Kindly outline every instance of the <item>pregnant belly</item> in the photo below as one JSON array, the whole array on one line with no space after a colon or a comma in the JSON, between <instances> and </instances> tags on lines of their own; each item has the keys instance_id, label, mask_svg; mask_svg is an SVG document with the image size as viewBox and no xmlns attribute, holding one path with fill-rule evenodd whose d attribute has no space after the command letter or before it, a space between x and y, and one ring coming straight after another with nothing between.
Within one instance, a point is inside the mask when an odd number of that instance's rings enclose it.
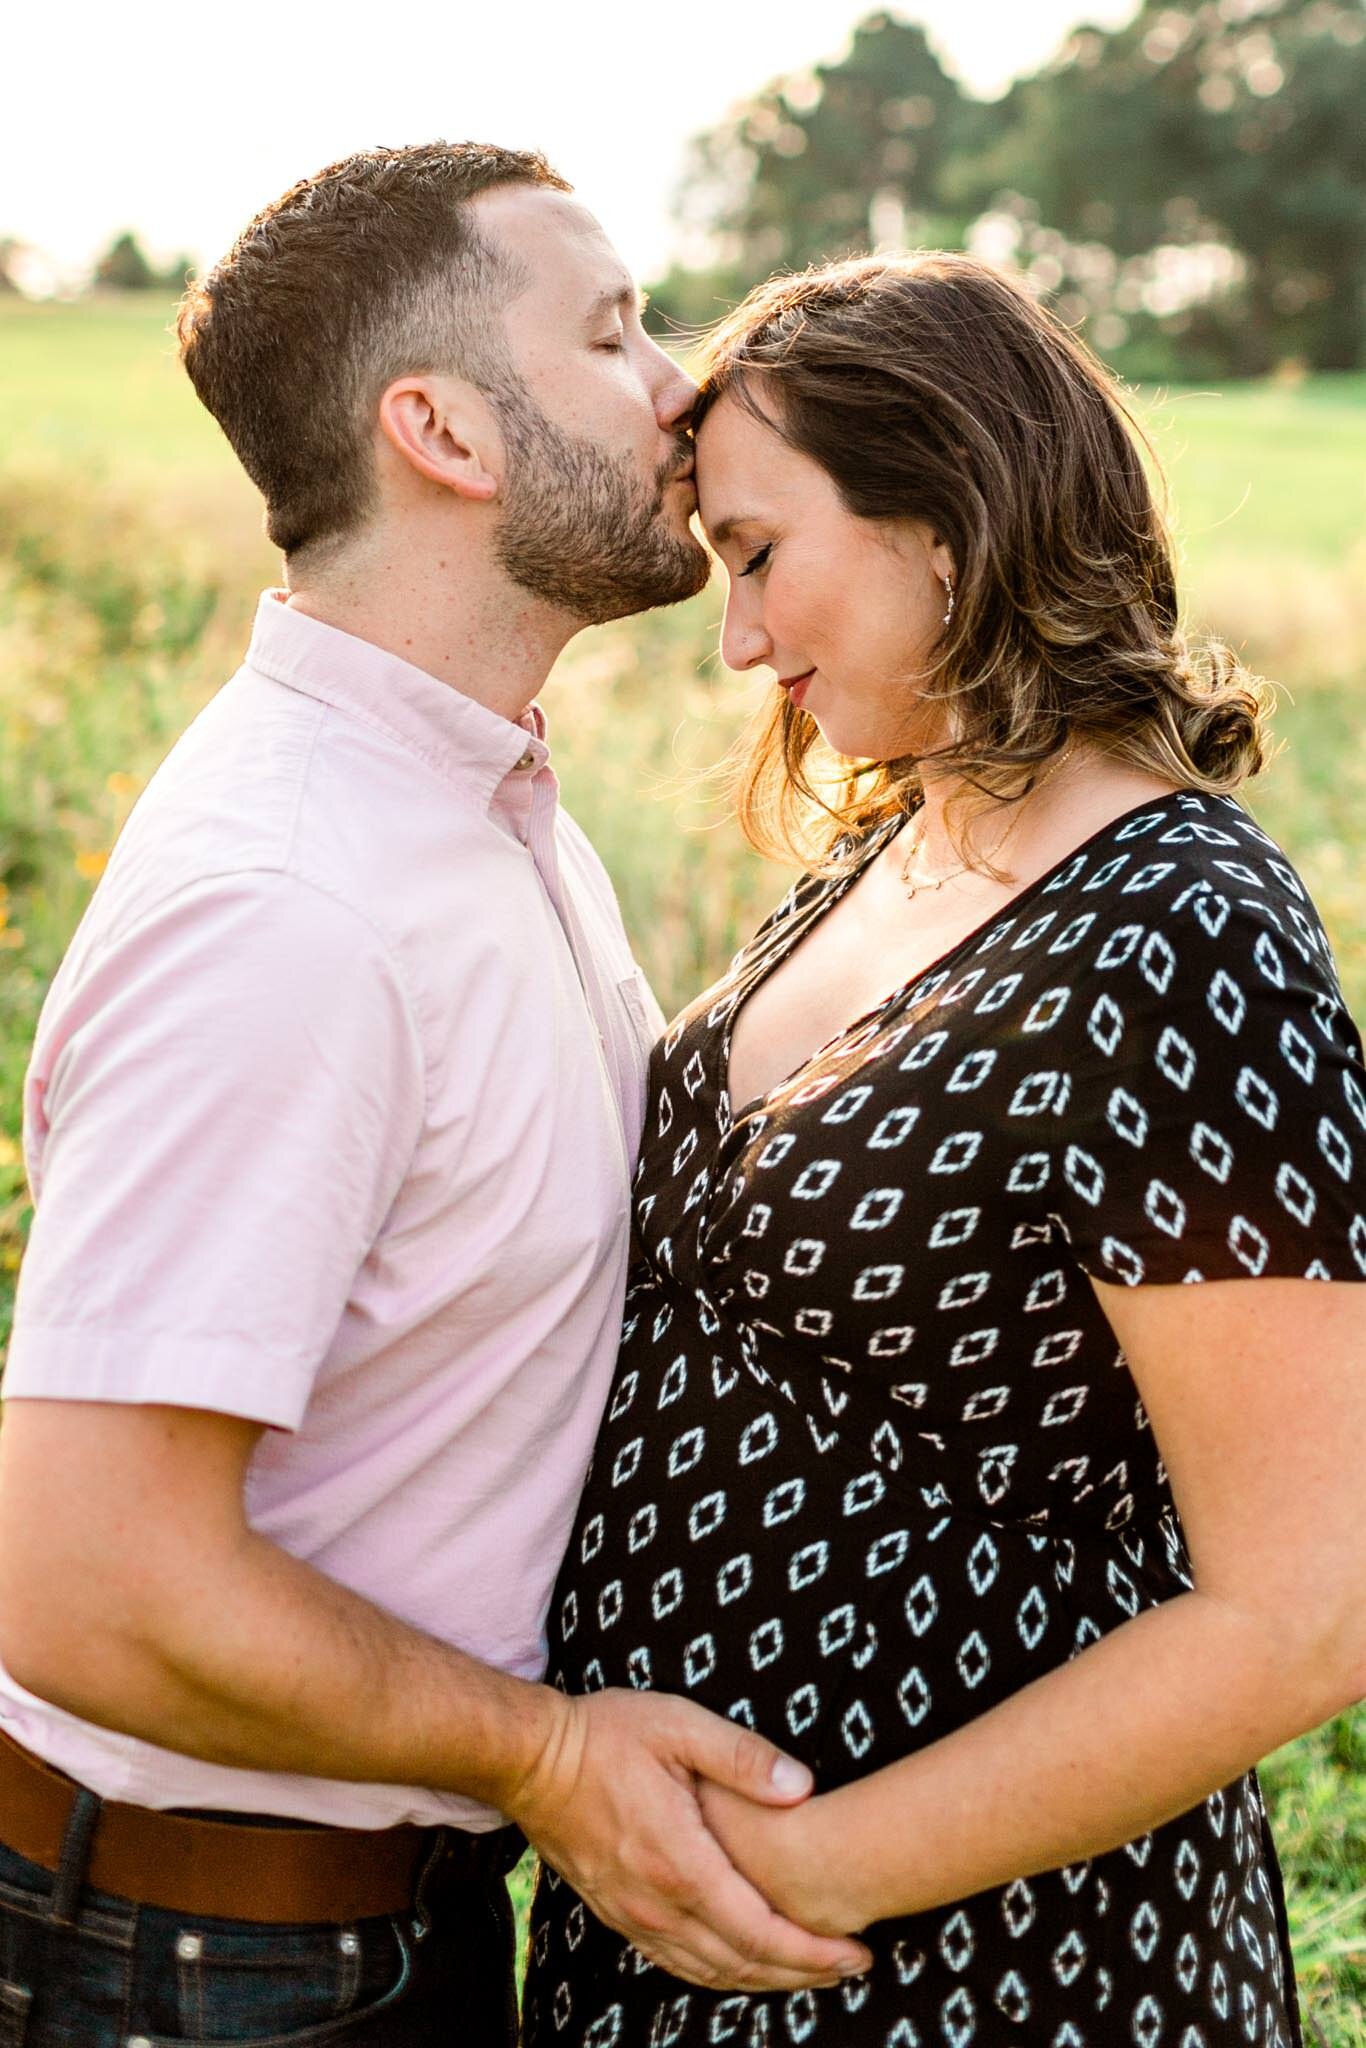
<instances>
[{"instance_id":1,"label":"pregnant belly","mask_svg":"<svg viewBox=\"0 0 1366 2048\"><path fill-rule=\"evenodd\" d=\"M551 1672L571 1692L619 1686L678 1692L764 1733L809 1763L827 1786L864 1774L970 1720L1139 1611L1180 1590L1157 1526L1060 1532L927 1503L921 1490L873 1467L863 1471L819 1449L802 1413L739 1370L674 1374L689 1394L669 1401L669 1366L652 1375L646 1403L625 1359L550 1613Z\"/></svg>"}]
</instances>

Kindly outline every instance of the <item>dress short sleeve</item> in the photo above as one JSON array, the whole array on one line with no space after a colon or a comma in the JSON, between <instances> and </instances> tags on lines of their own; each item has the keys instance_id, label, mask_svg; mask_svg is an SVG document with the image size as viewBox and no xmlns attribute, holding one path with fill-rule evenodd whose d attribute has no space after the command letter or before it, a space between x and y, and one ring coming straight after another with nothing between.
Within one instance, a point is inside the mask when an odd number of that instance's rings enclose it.
<instances>
[{"instance_id":1,"label":"dress short sleeve","mask_svg":"<svg viewBox=\"0 0 1366 2048\"><path fill-rule=\"evenodd\" d=\"M1082 1267L1095 1278L1129 1285L1272 1276L1341 1280L1366 1279L1366 1084L1359 1036L1343 1002L1327 940L1292 874L1278 865L1282 887L1269 866L1237 895L1197 884L1168 900L1156 921L1111 922L1101 930L1074 982L1070 1035L1075 1059L1065 1087L1052 1175L1055 1215Z\"/></svg>"},{"instance_id":2,"label":"dress short sleeve","mask_svg":"<svg viewBox=\"0 0 1366 2048\"><path fill-rule=\"evenodd\" d=\"M406 1000L382 941L350 906L289 875L263 872L197 882L87 953L76 944L45 1005L28 1082L26 1132L36 1215L21 1275L5 1396L164 1403L216 1410L284 1427L297 1427L353 1286L403 1179L423 1124L423 1062Z\"/></svg>"}]
</instances>

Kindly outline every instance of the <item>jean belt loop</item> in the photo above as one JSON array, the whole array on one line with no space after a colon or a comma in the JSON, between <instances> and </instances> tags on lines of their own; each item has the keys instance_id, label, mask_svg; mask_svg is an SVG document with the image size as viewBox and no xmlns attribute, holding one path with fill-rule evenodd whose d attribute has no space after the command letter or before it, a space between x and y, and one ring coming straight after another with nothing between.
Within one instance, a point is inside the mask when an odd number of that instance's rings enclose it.
<instances>
[{"instance_id":1,"label":"jean belt loop","mask_svg":"<svg viewBox=\"0 0 1366 2048\"><path fill-rule=\"evenodd\" d=\"M430 1917L426 1904L426 1890L434 1871L447 1851L449 1830L442 1825L434 1829L431 1846L423 1860L414 1889L413 1906L413 1932L418 1939L423 1939L430 1926Z\"/></svg>"},{"instance_id":2,"label":"jean belt loop","mask_svg":"<svg viewBox=\"0 0 1366 2048\"><path fill-rule=\"evenodd\" d=\"M69 1926L75 1923L81 1893L85 1887L94 1836L103 1803L99 1796L84 1786L76 1786L64 1834L50 1907L50 1918L58 1925Z\"/></svg>"}]
</instances>

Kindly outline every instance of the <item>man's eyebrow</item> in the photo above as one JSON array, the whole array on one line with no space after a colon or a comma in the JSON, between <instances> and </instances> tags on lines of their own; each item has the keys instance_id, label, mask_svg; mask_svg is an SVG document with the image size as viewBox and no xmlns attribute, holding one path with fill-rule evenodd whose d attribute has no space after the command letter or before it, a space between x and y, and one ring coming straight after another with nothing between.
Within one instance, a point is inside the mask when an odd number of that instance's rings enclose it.
<instances>
[{"instance_id":1,"label":"man's eyebrow","mask_svg":"<svg viewBox=\"0 0 1366 2048\"><path fill-rule=\"evenodd\" d=\"M642 314L649 302L648 293L638 289L629 279L623 279L619 284L605 288L597 294L589 306L586 317L590 325L610 311L632 309Z\"/></svg>"}]
</instances>

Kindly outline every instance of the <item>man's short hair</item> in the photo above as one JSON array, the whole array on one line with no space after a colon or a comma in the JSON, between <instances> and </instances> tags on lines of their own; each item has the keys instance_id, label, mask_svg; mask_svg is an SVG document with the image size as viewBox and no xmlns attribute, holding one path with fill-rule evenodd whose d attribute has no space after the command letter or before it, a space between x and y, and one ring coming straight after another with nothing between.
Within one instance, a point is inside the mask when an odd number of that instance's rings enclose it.
<instances>
[{"instance_id":1,"label":"man's short hair","mask_svg":"<svg viewBox=\"0 0 1366 2048\"><path fill-rule=\"evenodd\" d=\"M352 533L377 503L372 441L377 400L394 377L446 371L493 390L510 378L501 314L527 280L513 259L478 235L468 202L493 186L516 183L571 190L540 154L481 144L436 142L403 148L381 148L347 157L297 184L252 220L228 255L187 290L176 321L181 355L199 397L218 422L265 501L268 537L288 556Z\"/></svg>"}]
</instances>

